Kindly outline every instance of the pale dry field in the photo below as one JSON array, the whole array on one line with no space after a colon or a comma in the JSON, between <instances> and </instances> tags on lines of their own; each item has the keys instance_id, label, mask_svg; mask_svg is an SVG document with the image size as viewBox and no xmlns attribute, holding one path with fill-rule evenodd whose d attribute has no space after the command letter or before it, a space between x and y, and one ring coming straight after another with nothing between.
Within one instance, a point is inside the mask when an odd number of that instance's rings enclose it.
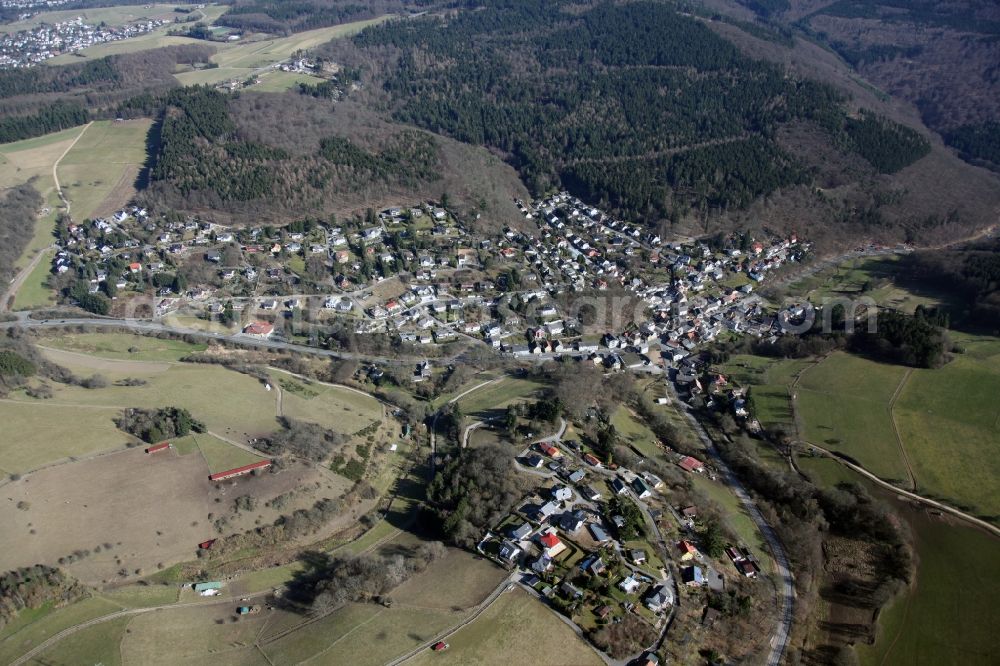
<instances>
[{"instance_id":1,"label":"pale dry field","mask_svg":"<svg viewBox=\"0 0 1000 666\"><path fill-rule=\"evenodd\" d=\"M209 469L203 457L195 451L183 456L174 451L147 454L139 447L84 461L47 468L1 487L0 528L6 547L0 549L0 571L41 562L52 565L76 550L92 550L100 544L102 549L65 568L88 584L120 579L117 572L124 567L133 578L137 568L147 575L156 571L157 567L195 558L198 542L220 536L212 524L213 519L224 515L230 520L224 534L241 532L254 526L255 519L268 524L282 514L311 504L321 496L337 497L344 486L327 488L328 478L303 465L295 465L277 474L265 473L216 484L208 480ZM294 489L303 489L280 512L264 507L264 502ZM234 499L247 494L258 499L258 508L251 512L232 513ZM28 502L26 510L17 508L19 502ZM106 542L114 546L109 550L102 547Z\"/></svg>"}]
</instances>

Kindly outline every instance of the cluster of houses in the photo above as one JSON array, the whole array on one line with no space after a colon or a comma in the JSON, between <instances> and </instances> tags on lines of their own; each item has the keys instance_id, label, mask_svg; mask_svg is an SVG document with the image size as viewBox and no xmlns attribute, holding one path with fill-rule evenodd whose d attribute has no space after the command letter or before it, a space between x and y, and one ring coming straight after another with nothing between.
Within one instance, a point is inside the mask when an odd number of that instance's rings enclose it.
<instances>
[{"instance_id":1,"label":"cluster of houses","mask_svg":"<svg viewBox=\"0 0 1000 666\"><path fill-rule=\"evenodd\" d=\"M53 23L44 23L36 27L0 36L0 69L18 68L31 66L64 53L70 53L98 44L122 40L148 33L171 22L164 19L142 19L119 26L93 25L85 23L81 16L70 20Z\"/></svg>"},{"instance_id":2,"label":"cluster of houses","mask_svg":"<svg viewBox=\"0 0 1000 666\"><path fill-rule=\"evenodd\" d=\"M672 543L671 552L659 553L649 540L630 534L623 503L632 503L656 522L664 513L653 507L663 499L664 482L652 472L636 473L624 468L607 469L577 442L539 441L517 458L518 465L548 479L543 491L526 496L517 509L486 533L477 550L509 569L521 571L521 583L536 592L539 597L569 610L570 618L582 624L620 622L625 613L632 613L660 628L674 608L680 589L704 587L719 591L725 588L725 579L695 545L697 507L667 507L676 520L679 531L691 535ZM760 568L747 549L733 546L728 549L741 575L755 577ZM676 455L679 467L693 473L703 472L705 466L697 459ZM677 579L667 570L665 556L679 575Z\"/></svg>"},{"instance_id":3,"label":"cluster of houses","mask_svg":"<svg viewBox=\"0 0 1000 666\"><path fill-rule=\"evenodd\" d=\"M693 357L698 346L724 335L748 334L763 337L780 335L781 325L752 293L754 284L786 261L797 261L809 247L793 238L762 241L733 239L740 247L711 248L704 243L664 244L657 236L620 222L564 193L529 207L517 201L527 219L536 221L539 234L507 228L493 236L476 238L444 207L433 202L390 208L338 225L318 221L277 229L260 226L232 227L180 216L154 218L138 207L128 207L106 218L73 225L55 260L54 272L79 271L97 291L105 280L114 279L118 290L146 290L155 281L158 316L188 305L202 305L211 312L255 310L254 317L273 324L297 310L309 308L319 317L349 317L357 333L389 333L408 343L446 344L464 336L481 339L498 351L518 357L551 357L566 354L616 370L661 370ZM572 292L598 293L610 286L629 295L640 317L614 332L583 322L565 307ZM181 288L155 279L156 273L174 270L193 260L215 266L215 276Z\"/></svg>"}]
</instances>

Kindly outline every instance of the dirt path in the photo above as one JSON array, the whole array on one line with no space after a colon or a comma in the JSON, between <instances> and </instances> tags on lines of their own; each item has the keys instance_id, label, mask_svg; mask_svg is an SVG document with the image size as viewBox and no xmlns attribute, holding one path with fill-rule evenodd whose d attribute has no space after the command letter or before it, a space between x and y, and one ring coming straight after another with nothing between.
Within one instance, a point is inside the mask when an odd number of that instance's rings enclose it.
<instances>
[{"instance_id":1,"label":"dirt path","mask_svg":"<svg viewBox=\"0 0 1000 666\"><path fill-rule=\"evenodd\" d=\"M904 374L896 388L888 404L888 408L891 427L903 462L907 472L911 491L917 491L916 479L906 452L905 446L899 433L894 414L894 406L900 394L913 372L913 368L907 368Z\"/></svg>"},{"instance_id":2,"label":"dirt path","mask_svg":"<svg viewBox=\"0 0 1000 666\"><path fill-rule=\"evenodd\" d=\"M71 202L64 196L58 176L57 170L58 166L68 153L77 143L84 134L92 125L93 121L86 124L77 136L60 156L53 164L52 173L56 191L60 199L65 206L65 212L69 216L71 208Z\"/></svg>"},{"instance_id":3,"label":"dirt path","mask_svg":"<svg viewBox=\"0 0 1000 666\"><path fill-rule=\"evenodd\" d=\"M882 487L902 496L933 508L950 514L971 523L977 527L984 529L995 536L1000 537L1000 528L990 523L941 502L927 498L894 485L881 479L864 468L841 458L829 450L807 441L803 440L802 443L860 474Z\"/></svg>"}]
</instances>

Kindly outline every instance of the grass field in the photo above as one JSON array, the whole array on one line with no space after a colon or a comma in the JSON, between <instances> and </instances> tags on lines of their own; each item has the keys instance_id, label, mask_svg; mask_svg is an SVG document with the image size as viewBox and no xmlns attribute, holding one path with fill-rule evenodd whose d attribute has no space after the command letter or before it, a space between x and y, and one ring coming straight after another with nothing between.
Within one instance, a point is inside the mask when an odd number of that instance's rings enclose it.
<instances>
[{"instance_id":1,"label":"grass field","mask_svg":"<svg viewBox=\"0 0 1000 666\"><path fill-rule=\"evenodd\" d=\"M52 11L43 11L27 19L0 25L0 33L12 33L37 27L42 24L62 22L82 17L85 23L96 24L104 23L114 27L121 26L142 19L167 19L172 20L179 15L173 11L175 7L193 8L195 5L181 4L151 4L142 6L136 5L128 5Z\"/></svg>"},{"instance_id":2,"label":"grass field","mask_svg":"<svg viewBox=\"0 0 1000 666\"><path fill-rule=\"evenodd\" d=\"M260 68L287 59L297 51L310 49L337 38L356 34L366 27L380 23L389 18L385 16L379 18L301 32L282 38L239 43L216 54L211 60L222 67L241 68Z\"/></svg>"},{"instance_id":3,"label":"grass field","mask_svg":"<svg viewBox=\"0 0 1000 666\"><path fill-rule=\"evenodd\" d=\"M308 663L321 664L334 663L374 665L386 663L429 639L442 630L461 621L462 613L398 607L386 608L371 604L351 604L321 619L274 640L267 638L272 632L270 626L262 637L262 650L272 664L289 664Z\"/></svg>"},{"instance_id":4,"label":"grass field","mask_svg":"<svg viewBox=\"0 0 1000 666\"><path fill-rule=\"evenodd\" d=\"M996 631L996 601L1000 596L1000 541L978 530L952 524L907 507L899 509L909 523L914 536L918 562L915 587L895 602L881 615L879 634L874 646L861 645L857 650L863 666L877 666L883 664L960 664L973 666L995 664L1000 640Z\"/></svg>"},{"instance_id":5,"label":"grass field","mask_svg":"<svg viewBox=\"0 0 1000 666\"><path fill-rule=\"evenodd\" d=\"M899 256L878 256L852 259L840 265L826 269L792 284L789 291L797 296L803 296L818 306L828 299L865 297L874 300L878 305L890 307L912 313L918 305L938 306L942 303L934 294L916 294L897 282Z\"/></svg>"},{"instance_id":6,"label":"grass field","mask_svg":"<svg viewBox=\"0 0 1000 666\"><path fill-rule=\"evenodd\" d=\"M207 44L202 40L167 35L168 31L176 27L171 24L160 27L149 33L130 39L100 44L72 53L66 54L44 61L46 65L56 66L100 58L110 55L135 52L173 45L194 44ZM200 10L203 16L201 20L210 24L229 9L227 5L210 5ZM131 12L138 12L141 17L143 10L134 5L108 8L110 11L117 12L117 20L122 20ZM69 11L74 16L82 14L83 10ZM223 43L213 45L222 49L228 45ZM174 5L159 5L163 7L168 7L172 13ZM91 9L87 13L97 10Z\"/></svg>"},{"instance_id":7,"label":"grass field","mask_svg":"<svg viewBox=\"0 0 1000 666\"><path fill-rule=\"evenodd\" d=\"M160 585L129 585L100 592L101 597L111 602L127 608L142 608L169 604L177 602L179 598L180 589L174 586Z\"/></svg>"},{"instance_id":8,"label":"grass field","mask_svg":"<svg viewBox=\"0 0 1000 666\"><path fill-rule=\"evenodd\" d=\"M771 555L761 534L741 503L728 487L701 475L690 475L696 489L713 501L722 509L720 513L728 526L754 553L761 563L771 563ZM767 564L766 569L773 570L773 565Z\"/></svg>"},{"instance_id":9,"label":"grass field","mask_svg":"<svg viewBox=\"0 0 1000 666\"><path fill-rule=\"evenodd\" d=\"M12 187L31 181L45 202L48 212L43 212L36 223L32 238L16 264L18 268L25 266L38 251L52 244L55 219L60 205L52 175L52 167L81 132L82 127L76 127L36 138L0 145L0 189Z\"/></svg>"},{"instance_id":10,"label":"grass field","mask_svg":"<svg viewBox=\"0 0 1000 666\"><path fill-rule=\"evenodd\" d=\"M255 652L252 646L257 634L267 622L269 613L242 617L237 621L231 620L235 615L235 606L231 601L203 606L170 609L135 616L129 627L129 632L120 643L121 653L126 664L215 663L215 653L237 653L249 663L255 663L248 658Z\"/></svg>"},{"instance_id":11,"label":"grass field","mask_svg":"<svg viewBox=\"0 0 1000 666\"><path fill-rule=\"evenodd\" d=\"M441 653L425 652L409 662L418 666L425 664L472 664L484 666L507 666L524 658L529 652L532 663L581 666L603 663L596 653L550 610L519 588L505 594L477 619L448 638L449 649Z\"/></svg>"},{"instance_id":12,"label":"grass field","mask_svg":"<svg viewBox=\"0 0 1000 666\"><path fill-rule=\"evenodd\" d=\"M213 85L219 83L236 79L241 80L246 80L252 75L254 70L251 68L219 67L215 68L197 69L174 74L174 76L180 84L184 86L203 85Z\"/></svg>"},{"instance_id":13,"label":"grass field","mask_svg":"<svg viewBox=\"0 0 1000 666\"><path fill-rule=\"evenodd\" d=\"M919 493L947 499L976 513L996 520L1000 515L1000 459L997 455L1000 432L1000 341L982 339L973 343L981 359L962 354L942 368L934 370L917 369L911 375L895 404L894 416L917 480Z\"/></svg>"},{"instance_id":14,"label":"grass field","mask_svg":"<svg viewBox=\"0 0 1000 666\"><path fill-rule=\"evenodd\" d=\"M211 473L218 473L263 460L264 456L259 456L239 448L220 439L206 434L199 434L192 436Z\"/></svg>"},{"instance_id":15,"label":"grass field","mask_svg":"<svg viewBox=\"0 0 1000 666\"><path fill-rule=\"evenodd\" d=\"M240 438L272 432L277 429L274 393L266 391L258 379L216 366L176 365L162 371L159 367L147 373L140 368L131 367L127 373L116 373L111 365L99 371L112 381L125 375L142 379L148 382L143 386L119 386L111 385L101 389L87 389L75 386L55 385L53 398L46 405L82 405L107 408L109 417L114 418L120 409L127 407L152 408L175 406L187 408L195 418L205 423L209 430L227 437ZM62 363L75 371L81 367ZM29 398L17 398L22 401L33 401Z\"/></svg>"},{"instance_id":16,"label":"grass field","mask_svg":"<svg viewBox=\"0 0 1000 666\"><path fill-rule=\"evenodd\" d=\"M58 174L64 194L71 203L74 218L79 220L109 214L127 203L135 193L134 184L140 169L147 159L147 135L152 122L146 118L121 122L111 121L95 121L83 134L80 139L61 161L58 167Z\"/></svg>"},{"instance_id":17,"label":"grass field","mask_svg":"<svg viewBox=\"0 0 1000 666\"><path fill-rule=\"evenodd\" d=\"M310 75L290 72L284 72L275 70L262 75L259 83L249 89L255 92L262 92L277 93L296 88L301 83L313 85L323 81L324 79Z\"/></svg>"},{"instance_id":18,"label":"grass field","mask_svg":"<svg viewBox=\"0 0 1000 666\"><path fill-rule=\"evenodd\" d=\"M861 483L875 496L890 503L907 524L914 538L916 580L913 586L889 605L880 616L878 636L874 646L861 645L856 648L862 666L957 664L983 665L993 663L1000 641L995 630L995 601L1000 590L1000 541L978 530L933 515L896 500L893 494L883 490L831 459L800 457L798 463L822 485L829 487L841 482Z\"/></svg>"},{"instance_id":19,"label":"grass field","mask_svg":"<svg viewBox=\"0 0 1000 666\"><path fill-rule=\"evenodd\" d=\"M42 613L31 622L17 626L17 631L5 636L0 641L0 663L8 664L24 653L67 628L88 620L120 610L119 606L103 599L92 597L61 608Z\"/></svg>"},{"instance_id":20,"label":"grass field","mask_svg":"<svg viewBox=\"0 0 1000 666\"><path fill-rule=\"evenodd\" d=\"M46 250L43 257L22 284L15 297L13 310L21 310L46 307L55 303L55 296L53 291L45 284L51 274L52 259L54 255L54 250Z\"/></svg>"},{"instance_id":21,"label":"grass field","mask_svg":"<svg viewBox=\"0 0 1000 666\"><path fill-rule=\"evenodd\" d=\"M660 453L655 434L644 424L625 406L619 406L612 418L612 424L620 437L640 451L645 457L654 457Z\"/></svg>"},{"instance_id":22,"label":"grass field","mask_svg":"<svg viewBox=\"0 0 1000 666\"><path fill-rule=\"evenodd\" d=\"M806 371L795 390L797 414L802 425L804 438L828 449L849 455L872 472L884 479L908 483L908 474L890 417L890 401L906 374L905 367L878 363L843 353L834 353L817 366Z\"/></svg>"},{"instance_id":23,"label":"grass field","mask_svg":"<svg viewBox=\"0 0 1000 666\"><path fill-rule=\"evenodd\" d=\"M765 428L781 428L791 431L794 427L794 416L790 406L788 386L796 375L811 363L804 361L767 358L749 355L735 355L726 363L716 368L731 381L743 386L752 386L751 392L757 418Z\"/></svg>"},{"instance_id":24,"label":"grass field","mask_svg":"<svg viewBox=\"0 0 1000 666\"><path fill-rule=\"evenodd\" d=\"M343 434L352 434L361 430L381 417L381 407L377 400L367 395L362 395L347 389L314 383L307 386L283 373L273 372L272 376L279 387L284 380L287 386L302 386L301 390L282 388L282 413L287 417L314 422Z\"/></svg>"},{"instance_id":25,"label":"grass field","mask_svg":"<svg viewBox=\"0 0 1000 666\"><path fill-rule=\"evenodd\" d=\"M26 663L37 666L74 666L80 664L99 664L103 666L121 666L122 660L119 645L132 618L128 617L121 617L85 628L60 641Z\"/></svg>"},{"instance_id":26,"label":"grass field","mask_svg":"<svg viewBox=\"0 0 1000 666\"><path fill-rule=\"evenodd\" d=\"M164 339L120 333L75 333L46 337L43 345L109 359L148 361L176 361L183 357L206 349L206 345L189 343L180 340Z\"/></svg>"},{"instance_id":27,"label":"grass field","mask_svg":"<svg viewBox=\"0 0 1000 666\"><path fill-rule=\"evenodd\" d=\"M500 381L477 390L460 399L457 404L464 414L470 414L485 415L491 412L496 412L515 402L519 402L533 398L544 385L530 380L508 377Z\"/></svg>"},{"instance_id":28,"label":"grass field","mask_svg":"<svg viewBox=\"0 0 1000 666\"><path fill-rule=\"evenodd\" d=\"M116 448L137 440L116 428L113 419L117 412L110 410L96 410L78 406L55 406L45 402L18 404L10 402L0 402L0 420L4 425L4 437L0 439L0 471L6 475L16 473L21 474L64 458L84 456Z\"/></svg>"}]
</instances>

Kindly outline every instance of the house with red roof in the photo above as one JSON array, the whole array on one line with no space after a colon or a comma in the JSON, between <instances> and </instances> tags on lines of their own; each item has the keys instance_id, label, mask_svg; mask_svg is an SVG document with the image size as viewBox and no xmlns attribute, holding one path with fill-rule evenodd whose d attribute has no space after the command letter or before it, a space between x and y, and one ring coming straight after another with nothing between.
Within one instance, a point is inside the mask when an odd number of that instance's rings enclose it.
<instances>
[{"instance_id":1,"label":"house with red roof","mask_svg":"<svg viewBox=\"0 0 1000 666\"><path fill-rule=\"evenodd\" d=\"M243 334L253 337L264 339L270 338L273 333L274 328L273 324L266 322L254 322L244 327Z\"/></svg>"},{"instance_id":2,"label":"house with red roof","mask_svg":"<svg viewBox=\"0 0 1000 666\"><path fill-rule=\"evenodd\" d=\"M565 550L567 547L554 532L547 532L539 537L539 541L544 550L544 554L550 557L554 557Z\"/></svg>"},{"instance_id":3,"label":"house with red roof","mask_svg":"<svg viewBox=\"0 0 1000 666\"><path fill-rule=\"evenodd\" d=\"M700 461L690 456L686 456L677 464L686 471L693 472L702 472L704 469L704 464Z\"/></svg>"},{"instance_id":4,"label":"house with red roof","mask_svg":"<svg viewBox=\"0 0 1000 666\"><path fill-rule=\"evenodd\" d=\"M686 540L683 540L678 543L678 548L681 554L681 561L688 561L694 558L698 555L698 551L693 544Z\"/></svg>"}]
</instances>

